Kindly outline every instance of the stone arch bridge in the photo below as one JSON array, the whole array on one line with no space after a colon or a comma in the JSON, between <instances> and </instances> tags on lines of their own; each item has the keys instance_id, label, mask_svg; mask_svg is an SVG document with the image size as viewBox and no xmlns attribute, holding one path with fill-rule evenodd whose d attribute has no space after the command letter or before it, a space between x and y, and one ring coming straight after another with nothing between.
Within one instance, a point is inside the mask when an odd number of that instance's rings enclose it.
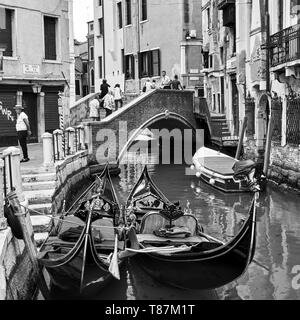
<instances>
[{"instance_id":1,"label":"stone arch bridge","mask_svg":"<svg viewBox=\"0 0 300 320\"><path fill-rule=\"evenodd\" d=\"M101 121L94 122L88 121L84 122L86 130L88 144L91 156L91 161L95 163L101 163L105 160L115 164L127 148L141 132L144 129L151 126L156 122L166 119L173 119L175 124L174 129L176 129L176 122L181 127L192 129L193 134L196 135L197 123L194 113L194 91L163 90L157 89L157 90L146 93L134 100Z\"/></svg>"}]
</instances>

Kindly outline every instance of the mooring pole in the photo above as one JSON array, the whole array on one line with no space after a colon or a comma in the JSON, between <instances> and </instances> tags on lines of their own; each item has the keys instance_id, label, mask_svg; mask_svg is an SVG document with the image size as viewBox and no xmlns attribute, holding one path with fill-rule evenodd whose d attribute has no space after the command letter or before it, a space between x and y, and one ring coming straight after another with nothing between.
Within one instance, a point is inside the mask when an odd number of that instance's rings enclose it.
<instances>
[{"instance_id":1,"label":"mooring pole","mask_svg":"<svg viewBox=\"0 0 300 320\"><path fill-rule=\"evenodd\" d=\"M264 166L263 171L265 175L266 176L267 176L270 162L270 158L271 148L272 137L274 125L274 121L272 121L272 117L271 117L269 122L267 136L266 147L264 159Z\"/></svg>"},{"instance_id":2,"label":"mooring pole","mask_svg":"<svg viewBox=\"0 0 300 320\"><path fill-rule=\"evenodd\" d=\"M22 229L24 242L33 266L34 272L38 277L38 284L41 291L45 299L48 299L50 295L49 290L47 285L42 271L38 264L37 255L37 250L35 246L34 241L31 237L28 231L28 228L26 220L26 214L25 210L22 210L19 200L15 191L11 191L7 196L8 199L12 207L16 217L19 221Z\"/></svg>"},{"instance_id":3,"label":"mooring pole","mask_svg":"<svg viewBox=\"0 0 300 320\"><path fill-rule=\"evenodd\" d=\"M243 143L243 141L245 133L247 126L248 118L246 117L244 117L241 133L240 134L238 147L236 153L235 159L239 160L241 154Z\"/></svg>"}]
</instances>

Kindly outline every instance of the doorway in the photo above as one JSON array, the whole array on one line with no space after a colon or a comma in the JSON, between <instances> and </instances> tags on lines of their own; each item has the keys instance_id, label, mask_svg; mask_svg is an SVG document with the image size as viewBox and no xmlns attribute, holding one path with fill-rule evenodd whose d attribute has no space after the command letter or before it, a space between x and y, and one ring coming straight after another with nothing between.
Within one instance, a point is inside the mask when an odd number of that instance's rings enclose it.
<instances>
[{"instance_id":1,"label":"doorway","mask_svg":"<svg viewBox=\"0 0 300 320\"><path fill-rule=\"evenodd\" d=\"M234 131L234 135L237 136L239 135L239 98L236 80L236 76L231 79L232 85L232 111L233 121Z\"/></svg>"},{"instance_id":2,"label":"doorway","mask_svg":"<svg viewBox=\"0 0 300 320\"><path fill-rule=\"evenodd\" d=\"M23 100L22 100L25 113L28 115L30 125L32 134L28 139L28 143L37 143L38 141L37 114L37 96L33 93L29 93L23 92Z\"/></svg>"}]
</instances>

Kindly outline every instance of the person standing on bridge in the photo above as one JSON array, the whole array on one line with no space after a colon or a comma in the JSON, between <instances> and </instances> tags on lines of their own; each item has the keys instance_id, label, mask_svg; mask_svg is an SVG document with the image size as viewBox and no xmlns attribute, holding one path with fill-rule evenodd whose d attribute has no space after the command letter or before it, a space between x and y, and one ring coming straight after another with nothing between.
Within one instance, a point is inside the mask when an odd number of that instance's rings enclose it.
<instances>
[{"instance_id":1,"label":"person standing on bridge","mask_svg":"<svg viewBox=\"0 0 300 320\"><path fill-rule=\"evenodd\" d=\"M95 96L93 100L90 101L89 106L89 115L93 122L94 121L99 121L100 119L99 112L100 104L98 98L97 100L97 96Z\"/></svg>"},{"instance_id":2,"label":"person standing on bridge","mask_svg":"<svg viewBox=\"0 0 300 320\"><path fill-rule=\"evenodd\" d=\"M113 109L115 105L114 98L111 90L109 90L109 91L105 96L103 100L103 106L106 111L106 117L107 117L112 114Z\"/></svg>"},{"instance_id":3,"label":"person standing on bridge","mask_svg":"<svg viewBox=\"0 0 300 320\"><path fill-rule=\"evenodd\" d=\"M114 96L115 106L115 110L118 110L119 106L121 108L123 105L123 101L122 99L123 93L120 87L120 84L116 84L114 90Z\"/></svg>"},{"instance_id":4,"label":"person standing on bridge","mask_svg":"<svg viewBox=\"0 0 300 320\"><path fill-rule=\"evenodd\" d=\"M21 162L27 162L31 160L28 158L27 137L32 135L29 122L28 117L24 111L24 109L22 105L17 104L16 106L15 104L14 110L16 111L17 115L16 129L18 137L18 140L22 150L23 156L23 160L22 158Z\"/></svg>"},{"instance_id":5,"label":"person standing on bridge","mask_svg":"<svg viewBox=\"0 0 300 320\"><path fill-rule=\"evenodd\" d=\"M175 74L174 79L175 80L171 81L171 89L176 90L183 90L183 88L180 81L178 79L178 75L176 75Z\"/></svg>"},{"instance_id":6,"label":"person standing on bridge","mask_svg":"<svg viewBox=\"0 0 300 320\"><path fill-rule=\"evenodd\" d=\"M99 98L101 102L100 103L100 107L103 107L104 100L103 100L106 95L107 95L109 91L110 85L108 84L106 79L103 79L102 83L100 87L100 96Z\"/></svg>"},{"instance_id":7,"label":"person standing on bridge","mask_svg":"<svg viewBox=\"0 0 300 320\"><path fill-rule=\"evenodd\" d=\"M171 80L170 79L166 74L166 71L162 71L162 77L160 83L160 88L165 89L171 89L170 84Z\"/></svg>"}]
</instances>

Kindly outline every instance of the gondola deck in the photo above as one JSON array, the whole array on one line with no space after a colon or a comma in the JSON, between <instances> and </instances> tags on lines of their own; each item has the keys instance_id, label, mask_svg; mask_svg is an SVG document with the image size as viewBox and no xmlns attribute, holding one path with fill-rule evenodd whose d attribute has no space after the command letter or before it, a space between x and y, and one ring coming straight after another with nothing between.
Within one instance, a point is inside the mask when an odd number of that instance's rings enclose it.
<instances>
[{"instance_id":1,"label":"gondola deck","mask_svg":"<svg viewBox=\"0 0 300 320\"><path fill-rule=\"evenodd\" d=\"M160 282L183 289L197 289L204 290L218 288L239 278L247 269L253 258L255 250L256 227L255 198L252 202L247 220L234 238L226 244L202 232L197 220L193 214L182 212L180 208L167 200L164 205L164 209L159 211L153 210L149 207L147 212L142 216L139 226L130 228L129 239L134 248L130 252L134 254L133 259L151 276ZM141 177L127 201L131 205L127 208L129 212L136 212L131 204L138 204L134 196L140 185L145 185L145 181L152 186L147 188L152 190L162 199L166 199L150 178L145 167ZM183 238L181 230L190 231ZM180 237L176 238L175 228ZM141 197L141 191L138 196Z\"/></svg>"}]
</instances>

